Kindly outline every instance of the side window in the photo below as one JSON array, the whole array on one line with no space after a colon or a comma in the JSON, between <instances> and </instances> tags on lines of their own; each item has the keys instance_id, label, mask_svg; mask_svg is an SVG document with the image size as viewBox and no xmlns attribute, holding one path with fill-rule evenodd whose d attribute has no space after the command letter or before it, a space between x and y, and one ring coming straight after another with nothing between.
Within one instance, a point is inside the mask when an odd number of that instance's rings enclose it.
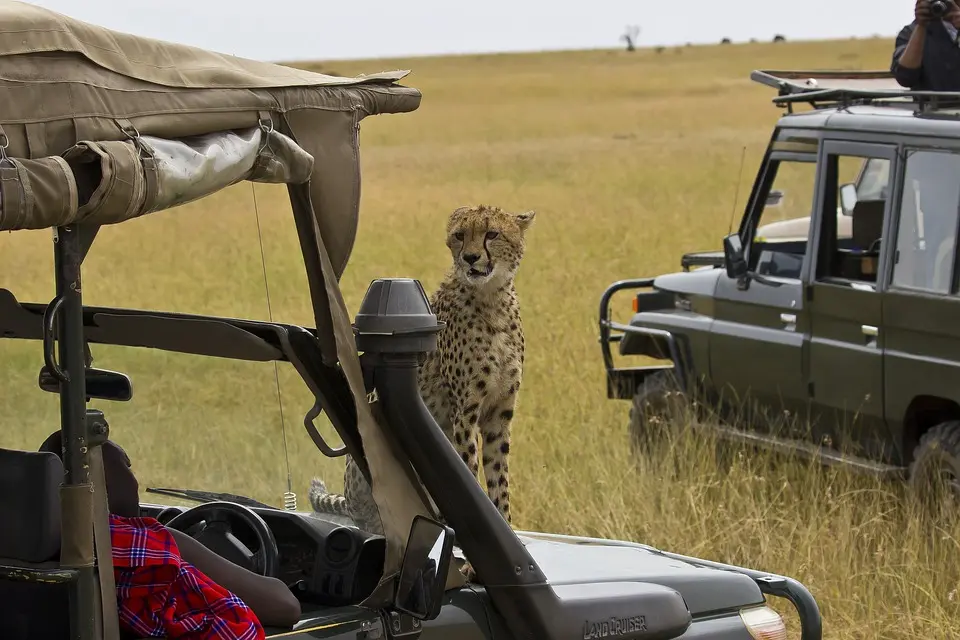
<instances>
[{"instance_id":1,"label":"side window","mask_svg":"<svg viewBox=\"0 0 960 640\"><path fill-rule=\"evenodd\" d=\"M849 282L853 286L860 284L875 286L880 253L891 163L885 158L835 154L828 154L826 158L820 240L818 245L817 278Z\"/></svg>"},{"instance_id":2,"label":"side window","mask_svg":"<svg viewBox=\"0 0 960 640\"><path fill-rule=\"evenodd\" d=\"M960 204L960 153L955 152L924 150L907 151L893 272L893 285L944 293L949 293L952 289Z\"/></svg>"},{"instance_id":3,"label":"side window","mask_svg":"<svg viewBox=\"0 0 960 640\"><path fill-rule=\"evenodd\" d=\"M813 205L817 171L816 156L811 155L809 161L793 160L779 160L770 166L776 173L767 193L760 196L765 198L749 251L749 269L761 275L799 279L807 247L811 213Z\"/></svg>"}]
</instances>

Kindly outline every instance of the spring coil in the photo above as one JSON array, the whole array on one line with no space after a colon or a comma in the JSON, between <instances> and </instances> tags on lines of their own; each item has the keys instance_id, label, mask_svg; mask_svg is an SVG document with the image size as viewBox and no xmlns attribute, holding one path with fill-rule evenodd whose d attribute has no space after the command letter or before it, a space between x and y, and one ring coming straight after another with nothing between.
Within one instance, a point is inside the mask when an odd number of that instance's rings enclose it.
<instances>
[{"instance_id":1,"label":"spring coil","mask_svg":"<svg viewBox=\"0 0 960 640\"><path fill-rule=\"evenodd\" d=\"M284 508L289 511L297 511L297 498L296 493L287 491L283 494L283 498Z\"/></svg>"}]
</instances>

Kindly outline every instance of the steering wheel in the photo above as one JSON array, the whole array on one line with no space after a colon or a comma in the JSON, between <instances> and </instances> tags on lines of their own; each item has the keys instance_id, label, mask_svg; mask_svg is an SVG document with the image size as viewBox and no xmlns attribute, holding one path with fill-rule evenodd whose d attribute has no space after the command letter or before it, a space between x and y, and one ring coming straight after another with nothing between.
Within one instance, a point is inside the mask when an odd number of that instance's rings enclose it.
<instances>
[{"instance_id":1,"label":"steering wheel","mask_svg":"<svg viewBox=\"0 0 960 640\"><path fill-rule=\"evenodd\" d=\"M190 535L219 555L253 572L266 577L276 577L279 566L279 551L274 535L263 519L248 507L235 503L223 501L215 501L195 506L171 519L166 526ZM234 527L240 524L256 538L258 545L256 550L252 551L233 533ZM193 532L187 531L200 524L199 530Z\"/></svg>"}]
</instances>

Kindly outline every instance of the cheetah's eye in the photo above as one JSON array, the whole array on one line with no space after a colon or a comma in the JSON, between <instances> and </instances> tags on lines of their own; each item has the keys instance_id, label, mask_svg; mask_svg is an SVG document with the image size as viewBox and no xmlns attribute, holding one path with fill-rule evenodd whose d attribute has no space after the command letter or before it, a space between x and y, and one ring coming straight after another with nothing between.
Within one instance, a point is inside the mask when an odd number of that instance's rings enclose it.
<instances>
[{"instance_id":1,"label":"cheetah's eye","mask_svg":"<svg viewBox=\"0 0 960 640\"><path fill-rule=\"evenodd\" d=\"M454 238L458 241L463 241L464 237L464 233L462 232L457 232L454 234Z\"/></svg>"},{"instance_id":2,"label":"cheetah's eye","mask_svg":"<svg viewBox=\"0 0 960 640\"><path fill-rule=\"evenodd\" d=\"M498 237L499 233L494 231L490 231L486 233L486 239L488 240L492 240Z\"/></svg>"}]
</instances>

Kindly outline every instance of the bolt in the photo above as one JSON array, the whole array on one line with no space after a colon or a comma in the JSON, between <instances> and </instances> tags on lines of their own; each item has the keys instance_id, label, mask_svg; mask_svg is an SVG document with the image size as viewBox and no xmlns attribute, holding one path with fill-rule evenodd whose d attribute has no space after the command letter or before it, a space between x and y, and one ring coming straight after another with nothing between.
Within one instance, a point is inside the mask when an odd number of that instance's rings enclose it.
<instances>
[{"instance_id":1,"label":"bolt","mask_svg":"<svg viewBox=\"0 0 960 640\"><path fill-rule=\"evenodd\" d=\"M515 572L518 576L522 574L522 567L518 565L518 566L515 567Z\"/></svg>"}]
</instances>

